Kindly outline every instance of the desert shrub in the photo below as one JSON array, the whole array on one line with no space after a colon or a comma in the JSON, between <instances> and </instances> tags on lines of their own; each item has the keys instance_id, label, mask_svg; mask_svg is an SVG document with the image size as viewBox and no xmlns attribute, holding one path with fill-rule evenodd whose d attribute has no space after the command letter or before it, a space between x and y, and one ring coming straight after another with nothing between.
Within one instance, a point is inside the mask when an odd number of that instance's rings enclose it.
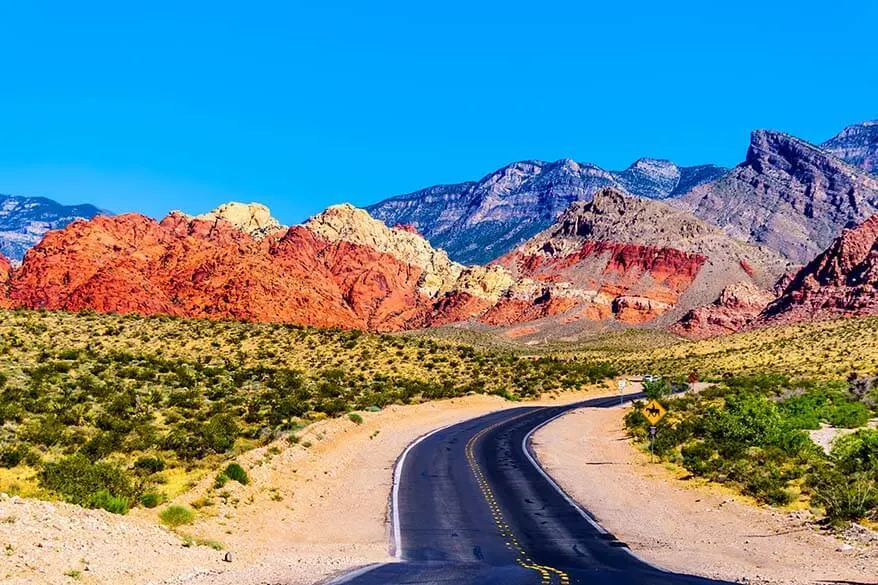
<instances>
[{"instance_id":1,"label":"desert shrub","mask_svg":"<svg viewBox=\"0 0 878 585\"><path fill-rule=\"evenodd\" d=\"M86 504L88 508L103 509L112 513L124 515L129 511L129 501L127 497L113 496L108 490L100 490L89 496Z\"/></svg>"},{"instance_id":2,"label":"desert shrub","mask_svg":"<svg viewBox=\"0 0 878 585\"><path fill-rule=\"evenodd\" d=\"M829 412L827 416L827 422L834 426L844 428L855 428L863 426L868 422L870 415L870 410L865 404L858 402L844 402L834 406Z\"/></svg>"},{"instance_id":3,"label":"desert shrub","mask_svg":"<svg viewBox=\"0 0 878 585\"><path fill-rule=\"evenodd\" d=\"M249 479L245 470L237 462L233 462L228 465L223 473L230 479L245 485L249 483Z\"/></svg>"},{"instance_id":4,"label":"desert shrub","mask_svg":"<svg viewBox=\"0 0 878 585\"><path fill-rule=\"evenodd\" d=\"M643 382L643 389L648 399L661 400L672 394L672 387L670 382L666 379L662 378L651 382Z\"/></svg>"},{"instance_id":5,"label":"desert shrub","mask_svg":"<svg viewBox=\"0 0 878 585\"><path fill-rule=\"evenodd\" d=\"M828 472L817 481L814 497L816 503L824 507L827 518L834 522L839 522L863 519L873 513L878 506L878 483L874 478L862 473L847 475L836 472Z\"/></svg>"},{"instance_id":6,"label":"desert shrub","mask_svg":"<svg viewBox=\"0 0 878 585\"><path fill-rule=\"evenodd\" d=\"M236 439L240 433L239 427L232 416L225 414L219 414L212 417L203 427L203 437L208 447L216 453L224 453L233 447Z\"/></svg>"},{"instance_id":7,"label":"desert shrub","mask_svg":"<svg viewBox=\"0 0 878 585\"><path fill-rule=\"evenodd\" d=\"M163 503L166 499L165 495L161 493L157 492L147 492L142 494L140 498L140 504L146 508L152 509Z\"/></svg>"},{"instance_id":8,"label":"desert shrub","mask_svg":"<svg viewBox=\"0 0 878 585\"><path fill-rule=\"evenodd\" d=\"M363 420L362 416L356 413L350 413L348 416L349 420L353 422L358 425L362 424Z\"/></svg>"},{"instance_id":9,"label":"desert shrub","mask_svg":"<svg viewBox=\"0 0 878 585\"><path fill-rule=\"evenodd\" d=\"M122 443L121 436L114 432L103 431L98 433L86 442L80 450L80 452L92 461L97 461L104 458L118 450Z\"/></svg>"},{"instance_id":10,"label":"desert shrub","mask_svg":"<svg viewBox=\"0 0 878 585\"><path fill-rule=\"evenodd\" d=\"M37 475L40 486L58 494L68 502L89 507L90 497L104 491L116 498L129 498L135 495L135 490L129 477L122 469L107 463L100 462L94 463L80 453L52 462L45 463Z\"/></svg>"},{"instance_id":11,"label":"desert shrub","mask_svg":"<svg viewBox=\"0 0 878 585\"><path fill-rule=\"evenodd\" d=\"M30 448L26 444L20 443L8 445L0 449L0 467L9 468L16 467L24 461L30 452Z\"/></svg>"},{"instance_id":12,"label":"desert shrub","mask_svg":"<svg viewBox=\"0 0 878 585\"><path fill-rule=\"evenodd\" d=\"M187 524L191 524L194 520L194 512L188 508L178 505L169 505L158 515L162 523L171 528L176 528Z\"/></svg>"},{"instance_id":13,"label":"desert shrub","mask_svg":"<svg viewBox=\"0 0 878 585\"><path fill-rule=\"evenodd\" d=\"M219 473L215 478L213 485L214 489L220 489L225 486L229 479L228 475L224 473Z\"/></svg>"},{"instance_id":14,"label":"desert shrub","mask_svg":"<svg viewBox=\"0 0 878 585\"><path fill-rule=\"evenodd\" d=\"M832 455L841 471L846 474L851 474L861 472L871 475L878 480L878 429L863 429L853 433L839 438L833 443Z\"/></svg>"},{"instance_id":15,"label":"desert shrub","mask_svg":"<svg viewBox=\"0 0 878 585\"><path fill-rule=\"evenodd\" d=\"M164 459L156 456L140 456L135 462L133 466L135 470L148 475L158 473L164 470L166 466Z\"/></svg>"}]
</instances>

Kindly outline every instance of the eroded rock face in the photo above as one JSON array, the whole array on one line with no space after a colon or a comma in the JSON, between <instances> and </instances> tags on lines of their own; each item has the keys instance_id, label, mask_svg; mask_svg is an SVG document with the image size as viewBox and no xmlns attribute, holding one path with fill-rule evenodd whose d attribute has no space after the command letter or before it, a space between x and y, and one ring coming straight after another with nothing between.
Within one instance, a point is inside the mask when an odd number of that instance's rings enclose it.
<instances>
[{"instance_id":1,"label":"eroded rock face","mask_svg":"<svg viewBox=\"0 0 878 585\"><path fill-rule=\"evenodd\" d=\"M797 273L779 298L768 306L760 317L761 322L787 322L843 316L873 315L878 313L878 215L874 215L859 226L845 231L822 253Z\"/></svg>"},{"instance_id":2,"label":"eroded rock face","mask_svg":"<svg viewBox=\"0 0 878 585\"><path fill-rule=\"evenodd\" d=\"M644 323L666 314L682 315L687 309L714 301L726 285L736 282L747 282L759 287L769 287L785 269L788 262L776 253L734 240L718 228L659 202L631 197L613 189L596 193L592 202L575 202L554 225L497 261L518 280L527 279L554 286L550 297L569 299L565 311L574 305L585 309L586 318L612 319L631 324ZM500 319L494 312L488 314L494 324Z\"/></svg>"},{"instance_id":3,"label":"eroded rock face","mask_svg":"<svg viewBox=\"0 0 878 585\"><path fill-rule=\"evenodd\" d=\"M752 323L776 296L772 291L762 289L752 283L740 282L727 286L715 302L709 305L692 309L670 328L673 332L690 338L699 339L734 333L743 329Z\"/></svg>"},{"instance_id":4,"label":"eroded rock face","mask_svg":"<svg viewBox=\"0 0 878 585\"><path fill-rule=\"evenodd\" d=\"M423 271L419 288L424 295L432 296L461 291L494 302L512 283L511 278L502 270L477 266L470 267L451 261L445 251L433 248L429 242L411 229L397 227L389 228L382 222L371 217L365 210L356 208L348 204L332 206L303 225L318 236L331 242L343 241L371 248L394 257L401 262L420 267Z\"/></svg>"},{"instance_id":5,"label":"eroded rock face","mask_svg":"<svg viewBox=\"0 0 878 585\"><path fill-rule=\"evenodd\" d=\"M843 160L867 172L878 175L878 119L847 127L835 137L822 144L821 148Z\"/></svg>"},{"instance_id":6,"label":"eroded rock face","mask_svg":"<svg viewBox=\"0 0 878 585\"><path fill-rule=\"evenodd\" d=\"M207 222L215 222L221 220L227 222L236 228L257 239L261 239L269 235L283 231L285 227L281 225L279 221L272 216L268 207L258 203L251 203L247 204L236 202L229 202L221 205L212 211L195 217L195 219Z\"/></svg>"},{"instance_id":7,"label":"eroded rock face","mask_svg":"<svg viewBox=\"0 0 878 585\"><path fill-rule=\"evenodd\" d=\"M2 255L0 255L0 308L7 308L11 305L8 294L8 286L12 276L13 268L9 259Z\"/></svg>"},{"instance_id":8,"label":"eroded rock face","mask_svg":"<svg viewBox=\"0 0 878 585\"><path fill-rule=\"evenodd\" d=\"M730 236L768 247L799 263L807 262L827 246L844 228L861 222L878 210L878 179L829 153L803 141L779 132L757 131L752 134L746 161L715 182L699 185L673 203L705 220L721 226Z\"/></svg>"},{"instance_id":9,"label":"eroded rock face","mask_svg":"<svg viewBox=\"0 0 878 585\"><path fill-rule=\"evenodd\" d=\"M223 218L200 219L173 212L159 223L139 214L95 218L50 234L32 250L9 284L9 298L12 305L33 308L169 315L204 318L225 318L385 331L457 321L484 312L511 279L498 267L466 267L441 260L442 254L430 254L410 238L423 239L406 231L366 224L379 230L367 234L362 225L340 226L331 238L322 218L258 239ZM398 236L406 242L392 242ZM438 281L436 287L423 286Z\"/></svg>"}]
</instances>

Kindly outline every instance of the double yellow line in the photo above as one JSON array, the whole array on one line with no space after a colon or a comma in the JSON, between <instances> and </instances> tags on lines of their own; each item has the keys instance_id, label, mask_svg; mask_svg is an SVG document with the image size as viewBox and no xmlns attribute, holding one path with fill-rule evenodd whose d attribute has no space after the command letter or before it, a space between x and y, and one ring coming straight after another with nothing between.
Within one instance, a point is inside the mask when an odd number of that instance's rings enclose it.
<instances>
[{"instance_id":1,"label":"double yellow line","mask_svg":"<svg viewBox=\"0 0 878 585\"><path fill-rule=\"evenodd\" d=\"M501 425L509 423L530 413L524 413L510 419L496 423L482 430L473 436L468 442L465 449L467 459L479 486L491 510L492 515L501 535L505 540L506 546L517 553L516 563L525 568L538 572L541 577L541 585L552 585L552 575L557 575L561 585L569 585L570 581L569 575L559 569L534 562L521 545L503 515L490 486L481 468L477 462L474 453L474 447L477 441L487 433Z\"/></svg>"}]
</instances>

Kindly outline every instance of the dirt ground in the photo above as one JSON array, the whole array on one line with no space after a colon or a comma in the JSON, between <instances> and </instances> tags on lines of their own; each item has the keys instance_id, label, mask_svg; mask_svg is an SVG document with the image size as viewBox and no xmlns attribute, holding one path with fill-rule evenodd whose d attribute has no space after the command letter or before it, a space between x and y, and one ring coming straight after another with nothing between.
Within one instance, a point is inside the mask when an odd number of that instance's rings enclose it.
<instances>
[{"instance_id":1,"label":"dirt ground","mask_svg":"<svg viewBox=\"0 0 878 585\"><path fill-rule=\"evenodd\" d=\"M572 497L594 514L602 525L626 543L642 558L664 569L737 582L798 584L827 583L878 583L878 541L867 542L869 535L845 541L820 531L808 510L785 512L762 507L728 490L696 480L682 480L679 471L649 461L648 457L629 443L623 431L622 419L625 409L579 409L549 424L534 435L534 445L539 461Z\"/></svg>"},{"instance_id":2,"label":"dirt ground","mask_svg":"<svg viewBox=\"0 0 878 585\"><path fill-rule=\"evenodd\" d=\"M393 406L376 413L362 413L362 425L343 418L318 422L299 433L300 440L295 446L284 440L249 452L237 459L248 471L250 483L245 486L231 481L207 498L215 473L172 503L201 505L195 523L172 532L157 524L158 510L135 509L126 517L54 502L45 502L0 496L0 582L18 585L89 583L93 584L232 585L280 582L291 585L312 584L359 565L390 561L387 514L393 467L398 456L409 443L432 429L503 408L522 405L487 396L467 397L412 406ZM569 402L606 393L610 388L594 388L587 392L564 393L561 398L548 397L538 404ZM213 541L218 550L197 543L185 547L184 536L196 542ZM230 563L223 559L230 552Z\"/></svg>"}]
</instances>

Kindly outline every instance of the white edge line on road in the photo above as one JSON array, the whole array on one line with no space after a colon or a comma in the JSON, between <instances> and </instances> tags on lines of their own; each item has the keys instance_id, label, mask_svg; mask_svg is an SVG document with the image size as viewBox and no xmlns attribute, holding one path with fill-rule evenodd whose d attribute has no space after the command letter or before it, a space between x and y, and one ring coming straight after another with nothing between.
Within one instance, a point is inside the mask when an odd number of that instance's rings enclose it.
<instances>
[{"instance_id":1,"label":"white edge line on road","mask_svg":"<svg viewBox=\"0 0 878 585\"><path fill-rule=\"evenodd\" d=\"M593 527L601 534L608 534L608 531L593 519L590 514L574 501L546 471L540 466L531 453L529 445L532 435L540 429L559 418L574 411L588 406L583 406L576 408L566 410L534 427L524 437L522 441L522 449L526 457L535 468L562 497ZM645 560L627 546L621 547L631 556L641 562L659 571L664 570Z\"/></svg>"},{"instance_id":2,"label":"white edge line on road","mask_svg":"<svg viewBox=\"0 0 878 585\"><path fill-rule=\"evenodd\" d=\"M398 561L402 561L402 545L399 502L399 492L401 481L402 469L407 456L414 447L431 436L451 426L451 423L433 430L423 435L408 445L399 458L394 469L392 495L392 520L394 540L394 558Z\"/></svg>"},{"instance_id":3,"label":"white edge line on road","mask_svg":"<svg viewBox=\"0 0 878 585\"><path fill-rule=\"evenodd\" d=\"M406 457L414 447L431 436L457 423L451 423L435 429L419 437L409 444L398 459L394 469L391 503L394 550L394 560L401 561L402 550L401 530L398 499L402 470ZM348 582L371 571L387 564L388 563L378 563L362 567L351 572L347 573L327 582L326 585L340 585Z\"/></svg>"},{"instance_id":4,"label":"white edge line on road","mask_svg":"<svg viewBox=\"0 0 878 585\"><path fill-rule=\"evenodd\" d=\"M365 566L335 578L327 582L326 585L341 585L349 582L356 578L385 565L387 563L377 563Z\"/></svg>"}]
</instances>

